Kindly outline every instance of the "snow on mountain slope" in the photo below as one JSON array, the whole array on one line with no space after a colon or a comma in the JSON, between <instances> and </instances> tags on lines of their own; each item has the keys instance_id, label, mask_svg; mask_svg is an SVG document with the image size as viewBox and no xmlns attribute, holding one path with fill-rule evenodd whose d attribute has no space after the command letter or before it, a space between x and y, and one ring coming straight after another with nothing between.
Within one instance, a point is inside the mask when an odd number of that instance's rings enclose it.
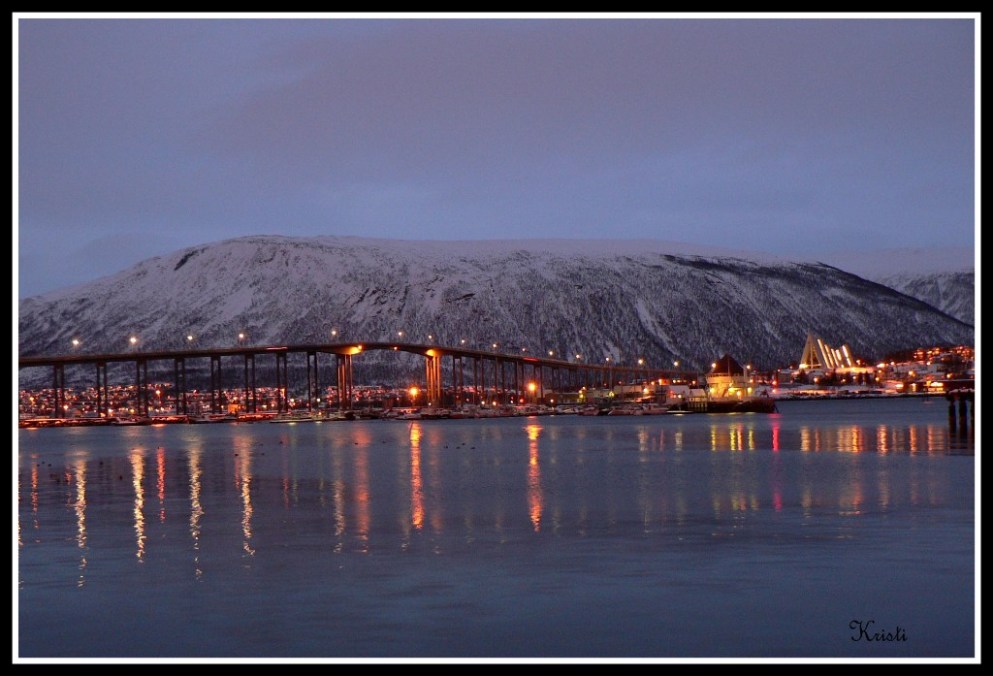
<instances>
[{"instance_id":1,"label":"snow on mountain slope","mask_svg":"<svg viewBox=\"0 0 993 676\"><path fill-rule=\"evenodd\" d=\"M726 351L763 369L798 360L807 331L815 331L831 344L849 343L856 353L870 358L895 349L927 344L972 342L972 327L904 294L826 265L791 261L771 256L683 247L660 242L404 242L337 237L297 238L257 236L224 241L149 259L127 270L89 283L22 300L19 310L19 350L21 355L66 353L74 336L91 352L126 352L128 336L137 335L142 349L177 349L186 345L186 334L193 334L199 347L233 345L242 330L251 344L291 344L329 341L332 328L342 339L361 341L390 340L401 330L409 342L435 342L487 347L496 341L502 348L574 356L600 363L609 355L615 362L633 364L640 358L661 366L679 359L684 366L703 368ZM389 356L370 354L361 359L383 359Z\"/></svg>"},{"instance_id":2,"label":"snow on mountain slope","mask_svg":"<svg viewBox=\"0 0 993 676\"><path fill-rule=\"evenodd\" d=\"M905 294L923 301L964 322L974 324L976 293L974 268L975 264L975 252L972 248L949 247L940 249L896 249L868 252L852 252L832 255L821 259L826 263L887 286Z\"/></svg>"}]
</instances>

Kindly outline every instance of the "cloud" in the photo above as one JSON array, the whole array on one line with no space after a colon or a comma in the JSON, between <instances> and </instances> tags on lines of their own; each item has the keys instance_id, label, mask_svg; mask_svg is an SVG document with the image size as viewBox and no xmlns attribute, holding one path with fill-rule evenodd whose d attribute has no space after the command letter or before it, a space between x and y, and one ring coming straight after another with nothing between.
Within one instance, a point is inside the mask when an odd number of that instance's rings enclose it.
<instances>
[{"instance_id":1,"label":"cloud","mask_svg":"<svg viewBox=\"0 0 993 676\"><path fill-rule=\"evenodd\" d=\"M889 245L897 236L914 245L971 240L973 223L974 24L969 20L677 20L32 20L19 22L19 236L27 253L71 233L75 241L139 233L186 245L247 234L348 234L389 237L455 238L613 236L654 237L801 253L839 235Z\"/></svg>"}]
</instances>

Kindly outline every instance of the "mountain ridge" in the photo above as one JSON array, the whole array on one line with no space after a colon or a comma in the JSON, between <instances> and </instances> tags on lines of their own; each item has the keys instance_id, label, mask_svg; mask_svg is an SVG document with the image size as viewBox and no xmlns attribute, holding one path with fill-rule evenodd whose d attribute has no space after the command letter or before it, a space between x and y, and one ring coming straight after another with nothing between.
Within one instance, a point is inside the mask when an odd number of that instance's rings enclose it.
<instances>
[{"instance_id":1,"label":"mountain ridge","mask_svg":"<svg viewBox=\"0 0 993 676\"><path fill-rule=\"evenodd\" d=\"M830 265L722 249L655 242L576 241L556 247L557 241L495 243L373 240L368 238L251 236L186 248L149 259L111 276L21 300L19 311L19 350L22 355L67 353L71 338L78 337L87 351L126 352L128 336L136 335L145 349L181 349L191 333L200 347L231 345L243 331L252 344L329 342L332 328L344 339L388 340L399 331L444 343L525 347L532 353L578 354L599 362L609 356L621 364L643 358L654 364L677 362L700 369L725 352L768 368L797 360L807 331L813 331L832 344L846 343L866 358L918 344L972 342L973 327L917 299Z\"/></svg>"}]
</instances>

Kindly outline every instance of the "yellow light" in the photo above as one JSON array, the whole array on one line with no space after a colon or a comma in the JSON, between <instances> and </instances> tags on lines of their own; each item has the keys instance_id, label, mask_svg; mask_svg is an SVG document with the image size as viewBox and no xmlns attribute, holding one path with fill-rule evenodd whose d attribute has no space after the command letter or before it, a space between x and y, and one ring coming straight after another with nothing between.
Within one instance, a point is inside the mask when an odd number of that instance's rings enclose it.
<instances>
[{"instance_id":1,"label":"yellow light","mask_svg":"<svg viewBox=\"0 0 993 676\"><path fill-rule=\"evenodd\" d=\"M531 393L535 392L537 387L535 383L533 382L529 382L528 385L528 389Z\"/></svg>"},{"instance_id":2,"label":"yellow light","mask_svg":"<svg viewBox=\"0 0 993 676\"><path fill-rule=\"evenodd\" d=\"M419 388L415 386L413 386L409 388L408 392L411 397L412 398L416 398L419 393Z\"/></svg>"}]
</instances>

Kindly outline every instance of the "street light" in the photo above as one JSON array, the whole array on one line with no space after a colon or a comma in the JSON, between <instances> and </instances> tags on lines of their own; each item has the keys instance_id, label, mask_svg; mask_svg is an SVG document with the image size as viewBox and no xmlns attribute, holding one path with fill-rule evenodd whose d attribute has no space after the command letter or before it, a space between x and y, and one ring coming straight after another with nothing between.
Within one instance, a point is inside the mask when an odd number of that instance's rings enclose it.
<instances>
[{"instance_id":1,"label":"street light","mask_svg":"<svg viewBox=\"0 0 993 676\"><path fill-rule=\"evenodd\" d=\"M408 391L411 401L412 406L416 406L416 399L419 392L419 388L415 386L411 386Z\"/></svg>"},{"instance_id":2,"label":"street light","mask_svg":"<svg viewBox=\"0 0 993 676\"><path fill-rule=\"evenodd\" d=\"M73 338L71 341L73 348L78 348L80 344L80 340L77 338Z\"/></svg>"},{"instance_id":3,"label":"street light","mask_svg":"<svg viewBox=\"0 0 993 676\"><path fill-rule=\"evenodd\" d=\"M530 393L531 393L532 397L532 399L537 388L536 384L532 381L528 383L527 388Z\"/></svg>"}]
</instances>

